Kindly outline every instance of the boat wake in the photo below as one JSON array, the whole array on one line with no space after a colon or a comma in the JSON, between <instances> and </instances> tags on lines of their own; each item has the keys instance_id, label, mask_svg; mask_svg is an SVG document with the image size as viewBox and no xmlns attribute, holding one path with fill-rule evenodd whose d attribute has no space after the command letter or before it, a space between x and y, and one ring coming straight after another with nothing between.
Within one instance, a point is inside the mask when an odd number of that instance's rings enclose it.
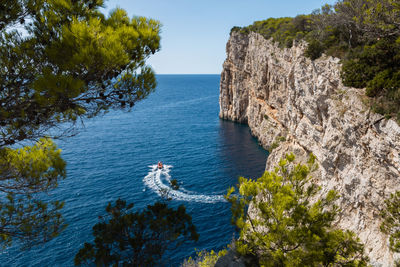
<instances>
[{"instance_id":1,"label":"boat wake","mask_svg":"<svg viewBox=\"0 0 400 267\"><path fill-rule=\"evenodd\" d=\"M148 167L152 168L143 180L145 185L155 192L160 196L166 196L174 200L187 201L207 203L225 202L223 195L201 195L191 191L185 189L181 187L177 190L174 190L170 185L171 177L169 173L172 167L171 165L163 165L163 169L158 169L157 165L152 165Z\"/></svg>"}]
</instances>

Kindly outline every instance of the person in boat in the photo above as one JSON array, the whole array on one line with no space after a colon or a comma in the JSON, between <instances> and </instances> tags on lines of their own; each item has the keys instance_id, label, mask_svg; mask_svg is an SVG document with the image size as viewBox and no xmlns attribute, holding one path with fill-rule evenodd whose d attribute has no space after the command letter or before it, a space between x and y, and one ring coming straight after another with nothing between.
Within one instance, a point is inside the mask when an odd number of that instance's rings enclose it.
<instances>
[{"instance_id":1,"label":"person in boat","mask_svg":"<svg viewBox=\"0 0 400 267\"><path fill-rule=\"evenodd\" d=\"M163 167L163 165L160 160L158 163L158 169L162 169Z\"/></svg>"}]
</instances>

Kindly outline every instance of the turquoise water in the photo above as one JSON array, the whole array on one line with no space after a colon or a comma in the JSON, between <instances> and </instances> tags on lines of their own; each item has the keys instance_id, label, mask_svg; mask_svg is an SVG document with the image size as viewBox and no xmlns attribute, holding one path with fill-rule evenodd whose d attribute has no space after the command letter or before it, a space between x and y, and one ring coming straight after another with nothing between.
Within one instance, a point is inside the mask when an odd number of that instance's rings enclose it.
<instances>
[{"instance_id":1,"label":"turquoise water","mask_svg":"<svg viewBox=\"0 0 400 267\"><path fill-rule=\"evenodd\" d=\"M256 139L251 136L247 126L218 119L219 75L158 75L158 89L142 102L137 104L131 113L113 111L102 117L87 121L81 133L58 143L63 152L63 157L67 162L68 178L60 182L58 188L50 193L49 198L65 200L63 212L69 226L60 236L44 245L37 246L28 251L22 251L16 246L8 249L0 255L0 266L73 266L73 258L84 242L92 240L91 228L97 221L98 216L105 213L104 209L109 201L114 201L119 197L134 203L136 208L142 208L161 199L157 193L159 189L168 186L167 179L177 179L181 184L180 190L171 195L170 205L175 206L184 204L191 215L200 235L199 242L188 244L166 254L165 266L178 266L186 258L194 254L195 249L219 250L231 241L234 229L230 224L231 216L228 203L224 201L222 197L228 187L236 184L238 176L259 177L264 170L267 152L259 146ZM160 160L168 166L159 174L151 168Z\"/></svg>"}]
</instances>

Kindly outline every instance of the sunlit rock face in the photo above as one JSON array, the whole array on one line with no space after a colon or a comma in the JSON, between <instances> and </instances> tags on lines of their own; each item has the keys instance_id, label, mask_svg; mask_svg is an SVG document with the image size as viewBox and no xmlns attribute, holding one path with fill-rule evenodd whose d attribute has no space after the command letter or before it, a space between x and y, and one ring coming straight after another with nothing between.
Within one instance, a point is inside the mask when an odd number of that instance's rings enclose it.
<instances>
[{"instance_id":1,"label":"sunlit rock face","mask_svg":"<svg viewBox=\"0 0 400 267\"><path fill-rule=\"evenodd\" d=\"M319 169L314 180L322 186L322 195L331 189L337 190L341 195L340 205L343 211L337 223L338 227L354 231L366 245L366 252L374 266L392 266L396 257L389 251L388 236L381 233L379 228L381 221L379 214L383 206L383 201L393 192L400 189L400 127L395 121L383 119L381 115L372 113L365 103L364 90L346 87L341 83L339 59L325 56L313 61L303 56L306 43L298 43L289 49L281 49L273 41L265 39L257 33L243 34L233 32L227 44L227 58L223 65L220 88L220 117L226 119L248 124L252 132L266 149L277 146L270 155L267 162L267 169L271 169L285 153L294 152L300 160L305 159L310 152L316 156L319 164Z\"/></svg>"}]
</instances>

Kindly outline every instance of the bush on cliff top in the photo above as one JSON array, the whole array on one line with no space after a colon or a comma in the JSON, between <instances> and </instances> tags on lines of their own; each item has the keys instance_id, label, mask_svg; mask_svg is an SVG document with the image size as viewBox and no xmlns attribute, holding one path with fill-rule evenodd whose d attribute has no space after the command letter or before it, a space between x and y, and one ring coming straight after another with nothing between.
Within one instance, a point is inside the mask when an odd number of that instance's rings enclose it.
<instances>
[{"instance_id":1,"label":"bush on cliff top","mask_svg":"<svg viewBox=\"0 0 400 267\"><path fill-rule=\"evenodd\" d=\"M231 31L244 33L257 32L267 39L271 38L282 47L291 47L295 41L304 40L310 43L304 54L313 60L324 54L342 58L342 77L344 85L359 88L366 88L366 93L370 98L371 108L376 112L391 117L396 117L400 123L400 6L397 1L389 0L339 0L333 5L326 5L314 11L309 15L300 15L294 18L273 18L255 22L251 25L243 28L235 27Z\"/></svg>"},{"instance_id":2,"label":"bush on cliff top","mask_svg":"<svg viewBox=\"0 0 400 267\"><path fill-rule=\"evenodd\" d=\"M243 33L256 32L260 34L267 39L273 38L273 40L278 42L282 47L291 47L294 40L301 40L306 34L312 30L311 22L311 16L300 15L295 18L286 17L282 18L270 18L266 20L253 22L253 24L247 27L233 27L231 32L238 32Z\"/></svg>"}]
</instances>

